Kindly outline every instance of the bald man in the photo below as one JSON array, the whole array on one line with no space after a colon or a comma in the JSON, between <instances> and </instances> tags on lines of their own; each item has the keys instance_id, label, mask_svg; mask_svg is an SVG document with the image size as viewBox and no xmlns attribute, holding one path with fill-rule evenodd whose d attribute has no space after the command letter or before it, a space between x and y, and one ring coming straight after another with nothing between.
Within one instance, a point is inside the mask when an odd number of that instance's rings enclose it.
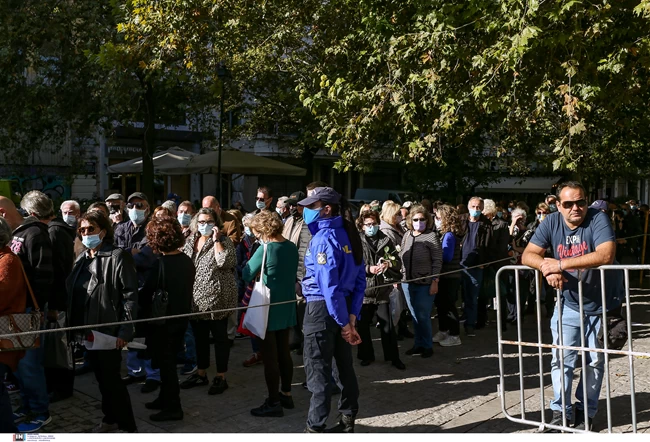
<instances>
[{"instance_id":1,"label":"bald man","mask_svg":"<svg viewBox=\"0 0 650 442\"><path fill-rule=\"evenodd\" d=\"M221 208L219 201L213 196L207 196L203 198L202 205L203 208L212 208L222 220L224 226L222 230L222 233L230 238L235 246L240 242L242 229L239 221L237 218Z\"/></svg>"}]
</instances>

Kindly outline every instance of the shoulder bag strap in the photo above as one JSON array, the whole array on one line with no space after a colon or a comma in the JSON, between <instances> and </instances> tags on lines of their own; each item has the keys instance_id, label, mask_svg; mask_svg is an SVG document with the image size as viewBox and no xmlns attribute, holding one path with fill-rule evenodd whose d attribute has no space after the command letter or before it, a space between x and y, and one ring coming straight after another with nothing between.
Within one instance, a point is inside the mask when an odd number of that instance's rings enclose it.
<instances>
[{"instance_id":1,"label":"shoulder bag strap","mask_svg":"<svg viewBox=\"0 0 650 442\"><path fill-rule=\"evenodd\" d=\"M261 268L260 273L260 280L263 284L263 279L265 267L266 258L267 248L267 244L263 244L263 255Z\"/></svg>"},{"instance_id":2,"label":"shoulder bag strap","mask_svg":"<svg viewBox=\"0 0 650 442\"><path fill-rule=\"evenodd\" d=\"M165 278L164 265L163 261L161 256L161 258L159 258L159 271L158 284L158 288L163 290L164 292L165 290Z\"/></svg>"},{"instance_id":3,"label":"shoulder bag strap","mask_svg":"<svg viewBox=\"0 0 650 442\"><path fill-rule=\"evenodd\" d=\"M38 311L40 310L34 294L30 283L25 271L22 261L19 257L17 257L21 267L26 283L29 292L34 305L35 310Z\"/></svg>"}]
</instances>

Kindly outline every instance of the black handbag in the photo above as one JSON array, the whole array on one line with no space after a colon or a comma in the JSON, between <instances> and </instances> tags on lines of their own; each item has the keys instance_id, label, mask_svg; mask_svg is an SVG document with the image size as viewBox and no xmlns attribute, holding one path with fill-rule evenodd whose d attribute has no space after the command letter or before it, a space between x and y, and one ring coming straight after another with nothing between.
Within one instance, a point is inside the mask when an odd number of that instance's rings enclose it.
<instances>
[{"instance_id":1,"label":"black handbag","mask_svg":"<svg viewBox=\"0 0 650 442\"><path fill-rule=\"evenodd\" d=\"M151 318L159 318L167 315L168 300L168 293L165 289L165 278L164 265L162 260L160 260L158 283L158 287L154 292L152 296L151 314ZM152 321L151 323L155 325L164 325L167 320L163 319L162 320Z\"/></svg>"}]
</instances>

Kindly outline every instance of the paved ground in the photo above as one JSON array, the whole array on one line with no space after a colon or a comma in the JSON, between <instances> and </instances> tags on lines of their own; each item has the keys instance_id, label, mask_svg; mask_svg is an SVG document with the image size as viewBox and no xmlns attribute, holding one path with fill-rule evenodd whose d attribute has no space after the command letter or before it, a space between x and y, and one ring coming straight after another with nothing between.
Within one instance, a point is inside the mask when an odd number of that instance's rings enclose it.
<instances>
[{"instance_id":1,"label":"paved ground","mask_svg":"<svg viewBox=\"0 0 650 442\"><path fill-rule=\"evenodd\" d=\"M493 322L473 339L462 336L463 346L449 348L435 347L435 355L431 359L403 356L407 369L402 372L383 362L377 362L368 367L355 366L361 392L357 432L501 432L535 431L532 427L510 422L502 412L497 390L499 376L496 326ZM181 391L181 396L185 414L184 421L172 423L152 423L148 418L150 411L144 408L144 403L152 400L157 393L141 394L139 385L128 386L140 432L301 432L304 428L310 394L299 385L305 380L301 357L294 355L294 400L297 408L286 411L283 418L254 418L249 413L250 409L261 404L266 395L262 365L244 369L241 363L250 353L249 341L237 341L231 353L231 364L228 380L230 387L222 396L207 396L207 387ZM86 432L101 419L100 395L93 374L76 377L74 397L52 405L53 422L46 427L48 432ZM612 387L613 428L615 432L631 432L631 420L628 358L618 357L611 360L610 376ZM638 351L650 352L650 290L633 290L634 348ZM637 418L639 431L650 431L650 360L635 357ZM536 349L525 352L524 362L526 418L540 420L539 361ZM519 372L516 348L509 348L505 358L507 411L513 415L519 415ZM603 387L595 431L607 431L605 392ZM527 315L524 322L524 338L536 341L536 318ZM544 354L544 380L547 403L550 395L550 354L547 350ZM543 319L543 342L551 342L547 319ZM378 333L374 334L377 360L383 360ZM412 340L400 342L401 355L412 346ZM511 326L503 338L516 339L516 330ZM335 424L336 404L334 400L330 425ZM208 373L214 376L214 367Z\"/></svg>"}]
</instances>

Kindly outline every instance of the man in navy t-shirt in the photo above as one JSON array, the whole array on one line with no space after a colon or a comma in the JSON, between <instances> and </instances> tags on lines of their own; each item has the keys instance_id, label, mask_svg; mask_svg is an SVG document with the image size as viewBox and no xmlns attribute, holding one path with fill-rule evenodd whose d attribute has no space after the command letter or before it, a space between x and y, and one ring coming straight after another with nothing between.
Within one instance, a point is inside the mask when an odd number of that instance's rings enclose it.
<instances>
[{"instance_id":1,"label":"man in navy t-shirt","mask_svg":"<svg viewBox=\"0 0 650 442\"><path fill-rule=\"evenodd\" d=\"M613 264L616 250L615 235L610 222L606 215L598 210L587 207L585 188L578 182L567 182L560 186L558 192L558 212L547 216L537 229L522 257L523 264L541 271L551 286L562 291L562 302L558 302L558 308L562 308L563 346L581 346L578 281L582 279L585 341L588 348L600 348L597 337L602 321L602 303L600 271L587 269ZM602 353L590 352L586 354L588 366L581 373L581 378L576 393L576 405L575 428L591 430L591 421L596 413L603 376L604 357ZM567 421L571 420L572 413L571 396L573 373L576 364L578 352L570 349L564 352L564 392L562 392L561 370L558 350L554 348L551 366L551 372L554 395L550 405L553 412L553 418L550 424L562 426L562 394L564 394ZM608 271L606 277L607 310L620 305L621 296L619 272ZM550 322L554 344L559 345L558 322L557 308ZM584 403L582 382L587 382L588 397L586 398L589 422L584 422ZM544 258L547 247L553 250L554 258Z\"/></svg>"}]
</instances>

